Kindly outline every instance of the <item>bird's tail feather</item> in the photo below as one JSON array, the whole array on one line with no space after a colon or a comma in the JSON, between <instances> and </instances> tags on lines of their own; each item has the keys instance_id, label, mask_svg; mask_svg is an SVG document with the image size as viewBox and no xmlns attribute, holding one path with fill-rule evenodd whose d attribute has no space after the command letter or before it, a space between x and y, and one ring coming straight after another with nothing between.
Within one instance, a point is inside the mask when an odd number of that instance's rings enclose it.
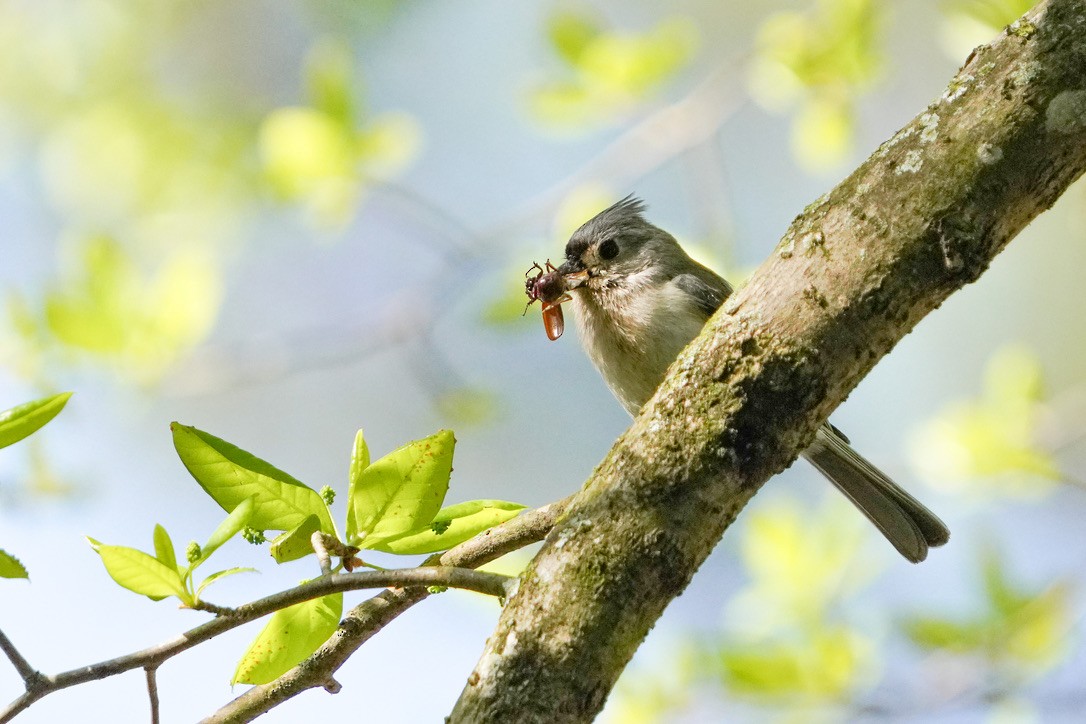
<instances>
[{"instance_id":1,"label":"bird's tail feather","mask_svg":"<svg viewBox=\"0 0 1086 724\"><path fill-rule=\"evenodd\" d=\"M812 464L861 510L905 558L915 563L925 560L929 548L943 545L949 540L949 530L938 517L854 450L843 437L827 424L818 431L815 441L804 453L804 457Z\"/></svg>"}]
</instances>

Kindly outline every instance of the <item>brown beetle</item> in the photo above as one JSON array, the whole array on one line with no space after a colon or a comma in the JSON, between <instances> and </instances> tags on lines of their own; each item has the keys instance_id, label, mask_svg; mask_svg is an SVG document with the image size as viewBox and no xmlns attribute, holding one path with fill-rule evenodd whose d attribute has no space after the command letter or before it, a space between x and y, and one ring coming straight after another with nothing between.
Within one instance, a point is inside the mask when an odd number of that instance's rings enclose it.
<instances>
[{"instance_id":1,"label":"brown beetle","mask_svg":"<svg viewBox=\"0 0 1086 724\"><path fill-rule=\"evenodd\" d=\"M567 293L565 281L554 265L548 260L544 268L535 261L526 273L525 292L529 300L525 308L525 314L530 305L537 300L541 301L544 325L548 338L553 341L558 339L564 331L564 321L561 304L572 299ZM537 274L530 276L537 269Z\"/></svg>"}]
</instances>

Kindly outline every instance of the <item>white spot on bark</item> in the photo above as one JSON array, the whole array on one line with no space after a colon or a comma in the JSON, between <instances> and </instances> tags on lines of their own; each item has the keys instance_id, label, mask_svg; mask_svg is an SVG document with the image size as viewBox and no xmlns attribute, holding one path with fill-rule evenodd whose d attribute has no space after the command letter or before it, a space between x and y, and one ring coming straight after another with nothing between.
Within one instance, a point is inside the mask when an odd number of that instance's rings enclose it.
<instances>
[{"instance_id":1,"label":"white spot on bark","mask_svg":"<svg viewBox=\"0 0 1086 724\"><path fill-rule=\"evenodd\" d=\"M502 659L503 655L507 654L515 650L517 646L517 635L515 629L510 629L506 636L504 644L502 647L504 654L500 654L492 650L488 650L480 659L477 665L474 673L481 679L485 679L491 676L491 671Z\"/></svg>"},{"instance_id":2,"label":"white spot on bark","mask_svg":"<svg viewBox=\"0 0 1086 724\"><path fill-rule=\"evenodd\" d=\"M942 97L942 101L946 103L951 103L966 93L974 80L974 76L970 74L963 74L952 80L948 86Z\"/></svg>"},{"instance_id":3,"label":"white spot on bark","mask_svg":"<svg viewBox=\"0 0 1086 724\"><path fill-rule=\"evenodd\" d=\"M938 134L938 128L939 116L934 113L925 113L919 118L920 132L920 141L923 143L930 143L936 139Z\"/></svg>"},{"instance_id":4,"label":"white spot on bark","mask_svg":"<svg viewBox=\"0 0 1086 724\"><path fill-rule=\"evenodd\" d=\"M1003 157L1003 152L1001 148L989 143L985 142L980 144L977 149L977 155L979 160L986 165L991 165L1000 161Z\"/></svg>"},{"instance_id":5,"label":"white spot on bark","mask_svg":"<svg viewBox=\"0 0 1086 724\"><path fill-rule=\"evenodd\" d=\"M1036 77L1038 71L1036 63L1030 62L1024 62L1012 72L1009 77L1015 88L1023 88L1031 84Z\"/></svg>"},{"instance_id":6,"label":"white spot on bark","mask_svg":"<svg viewBox=\"0 0 1086 724\"><path fill-rule=\"evenodd\" d=\"M503 649L507 654L516 650L518 642L517 634L515 629L510 629L505 641Z\"/></svg>"},{"instance_id":7,"label":"white spot on bark","mask_svg":"<svg viewBox=\"0 0 1086 724\"><path fill-rule=\"evenodd\" d=\"M899 175L906 173L914 173L920 170L923 164L923 154L918 150L912 150L905 154L904 161L896 168L895 173Z\"/></svg>"},{"instance_id":8,"label":"white spot on bark","mask_svg":"<svg viewBox=\"0 0 1086 724\"><path fill-rule=\"evenodd\" d=\"M820 231L814 231L804 235L800 242L803 248L805 253L810 253L811 251L824 245L824 234Z\"/></svg>"}]
</instances>

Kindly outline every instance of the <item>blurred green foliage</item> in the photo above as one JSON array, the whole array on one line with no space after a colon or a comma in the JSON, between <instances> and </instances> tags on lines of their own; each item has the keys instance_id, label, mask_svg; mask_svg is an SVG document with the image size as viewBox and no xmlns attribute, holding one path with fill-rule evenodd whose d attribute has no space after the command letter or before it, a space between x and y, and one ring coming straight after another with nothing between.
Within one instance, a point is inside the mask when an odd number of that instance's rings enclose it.
<instances>
[{"instance_id":1,"label":"blurred green foliage","mask_svg":"<svg viewBox=\"0 0 1086 724\"><path fill-rule=\"evenodd\" d=\"M107 358L129 379L139 382L152 382L183 352L204 338L213 324L223 292L219 266L199 247L177 247L149 264L139 265L135 256L140 250L128 250L110 237L100 236L77 240L65 277L46 294L44 324L53 338L71 350Z\"/></svg>"},{"instance_id":2,"label":"blurred green foliage","mask_svg":"<svg viewBox=\"0 0 1086 724\"><path fill-rule=\"evenodd\" d=\"M456 386L439 392L435 401L436 408L443 418L460 427L484 425L498 418L502 410L499 397L493 390L484 387Z\"/></svg>"},{"instance_id":3,"label":"blurred green foliage","mask_svg":"<svg viewBox=\"0 0 1086 724\"><path fill-rule=\"evenodd\" d=\"M1015 21L1035 4L1035 0L943 0L942 9L944 14L942 31L944 44L950 57L957 59L963 57L976 46L989 42L997 32Z\"/></svg>"},{"instance_id":4,"label":"blurred green foliage","mask_svg":"<svg viewBox=\"0 0 1086 724\"><path fill-rule=\"evenodd\" d=\"M692 641L685 640L673 645L660 658L665 665L650 668L633 666L627 668L618 682L605 713L605 721L621 724L654 724L658 722L675 721L675 715L688 707L695 695L693 691L700 677L704 678L701 657Z\"/></svg>"},{"instance_id":5,"label":"blurred green foliage","mask_svg":"<svg viewBox=\"0 0 1086 724\"><path fill-rule=\"evenodd\" d=\"M748 586L739 592L729 605L730 619L743 620L745 633L770 634L780 630L782 622L799 629L812 628L832 617L839 601L863 589L877 574L881 567L878 560L863 554L863 543L870 533L852 509L836 498L830 497L819 507L802 506L796 501L781 499L752 511L740 541L742 560L750 578Z\"/></svg>"},{"instance_id":6,"label":"blurred green foliage","mask_svg":"<svg viewBox=\"0 0 1086 724\"><path fill-rule=\"evenodd\" d=\"M1036 4L1036 0L952 0L946 3L946 14L958 14L966 16L984 24L991 31L1000 30L1017 19Z\"/></svg>"},{"instance_id":7,"label":"blurred green foliage","mask_svg":"<svg viewBox=\"0 0 1086 724\"><path fill-rule=\"evenodd\" d=\"M864 541L870 533L850 508L835 497L830 497L817 509L783 498L752 512L740 542L743 562L752 581L729 602L727 620L735 622L709 657L724 687L732 693L787 702L837 701L868 684L877 662L875 643L870 636L847 624L845 602L865 588L880 570L879 560L864 554Z\"/></svg>"},{"instance_id":8,"label":"blurred green foliage","mask_svg":"<svg viewBox=\"0 0 1086 724\"><path fill-rule=\"evenodd\" d=\"M674 659L656 663L650 671L632 671L636 686L621 686L619 696L632 698L615 706L614 721L668 721L694 697L686 690L701 687L707 693L741 699L775 712L780 717L800 716L804 712L845 705L876 682L881 664L879 640L850 617L851 603L877 577L881 562L865 552L865 541L870 532L860 517L833 493L821 506L811 507L789 498L775 498L749 512L740 541L743 562L751 582L727 602L722 632L700 632L672 655ZM658 672L661 678L653 686L644 683Z\"/></svg>"},{"instance_id":9,"label":"blurred green foliage","mask_svg":"<svg viewBox=\"0 0 1086 724\"><path fill-rule=\"evenodd\" d=\"M565 71L538 83L530 95L530 106L534 117L546 127L566 131L584 131L619 122L639 105L653 96L689 62L698 44L698 33L693 23L685 18L675 17L661 21L653 28L644 32L612 30L604 27L593 16L583 12L567 10L557 12L548 19L547 32L551 47L566 66Z\"/></svg>"},{"instance_id":10,"label":"blurred green foliage","mask_svg":"<svg viewBox=\"0 0 1086 724\"><path fill-rule=\"evenodd\" d=\"M952 490L972 493L975 497L990 498L993 492L1016 496L1037 497L1050 492L1062 475L1052 454L1038 444L1038 430L1045 413L1043 382L1040 362L1035 353L1021 346L1012 346L999 351L987 364L980 394L977 399L952 403L925 424L914 436L911 449L914 463L926 478Z\"/></svg>"},{"instance_id":11,"label":"blurred green foliage","mask_svg":"<svg viewBox=\"0 0 1086 724\"><path fill-rule=\"evenodd\" d=\"M1068 635L1072 628L1071 591L1069 582L1057 581L1033 591L1023 589L1010 580L1005 561L993 550L984 553L981 566L983 603L979 611L969 616L952 618L941 615L915 616L903 620L904 631L917 646L930 651L938 650L975 658L986 670L991 684L1004 696L1050 670L1066 658L1070 650Z\"/></svg>"},{"instance_id":12,"label":"blurred green foliage","mask_svg":"<svg viewBox=\"0 0 1086 724\"><path fill-rule=\"evenodd\" d=\"M5 160L32 162L40 172L42 192L61 229L57 277L43 293L9 294L4 361L38 384L47 384L50 362L86 358L140 384L154 383L180 357L208 336L219 312L224 265L245 240L252 215L272 198L300 209L321 229L339 229L352 220L369 186L401 171L416 155L421 133L413 118L401 113L375 114L367 111L359 93L355 57L343 41L312 36L304 90L309 105L275 107L255 96L228 105L219 101L218 78L169 60L184 47L183 35L206 20L201 4L145 3L134 0L100 0L84 3L0 4L0 148L35 148L31 158Z\"/></svg>"},{"instance_id":13,"label":"blurred green foliage","mask_svg":"<svg viewBox=\"0 0 1086 724\"><path fill-rule=\"evenodd\" d=\"M307 88L311 106L277 108L262 120L259 130L259 150L266 176L274 192L282 199L300 203L317 223L338 228L351 221L367 187L402 170L417 154L421 136L421 129L411 116L401 113L386 113L369 118L364 114L362 99L356 91L355 64L349 47L340 42L328 40L315 45L307 65Z\"/></svg>"},{"instance_id":14,"label":"blurred green foliage","mask_svg":"<svg viewBox=\"0 0 1086 724\"><path fill-rule=\"evenodd\" d=\"M780 111L795 108L792 134L793 150L801 166L814 171L832 168L844 160L852 146L856 98L879 78L884 60L878 31L888 6L871 0L817 0L809 11L782 12L769 17L759 30L755 55L751 62L748 85L752 96L768 109Z\"/></svg>"},{"instance_id":15,"label":"blurred green foliage","mask_svg":"<svg viewBox=\"0 0 1086 724\"><path fill-rule=\"evenodd\" d=\"M763 641L743 646L723 645L716 651L716 670L727 690L734 694L750 696L777 707L805 706L846 701L862 680L871 676L875 646L871 639L855 630L844 626L831 626L792 641Z\"/></svg>"}]
</instances>

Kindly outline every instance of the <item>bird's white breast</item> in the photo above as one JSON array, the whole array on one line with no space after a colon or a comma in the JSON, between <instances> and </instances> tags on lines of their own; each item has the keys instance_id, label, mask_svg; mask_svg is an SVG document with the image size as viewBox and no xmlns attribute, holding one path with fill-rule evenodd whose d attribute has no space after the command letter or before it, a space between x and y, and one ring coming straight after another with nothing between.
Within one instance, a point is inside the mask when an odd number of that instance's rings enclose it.
<instances>
[{"instance_id":1,"label":"bird's white breast","mask_svg":"<svg viewBox=\"0 0 1086 724\"><path fill-rule=\"evenodd\" d=\"M646 277L631 276L620 287L608 288L602 280L597 285L576 290L573 307L579 323L579 332L586 351L612 391L630 415L636 415L642 406L652 395L679 353L702 329L707 318L691 298L671 282L659 284Z\"/></svg>"}]
</instances>

